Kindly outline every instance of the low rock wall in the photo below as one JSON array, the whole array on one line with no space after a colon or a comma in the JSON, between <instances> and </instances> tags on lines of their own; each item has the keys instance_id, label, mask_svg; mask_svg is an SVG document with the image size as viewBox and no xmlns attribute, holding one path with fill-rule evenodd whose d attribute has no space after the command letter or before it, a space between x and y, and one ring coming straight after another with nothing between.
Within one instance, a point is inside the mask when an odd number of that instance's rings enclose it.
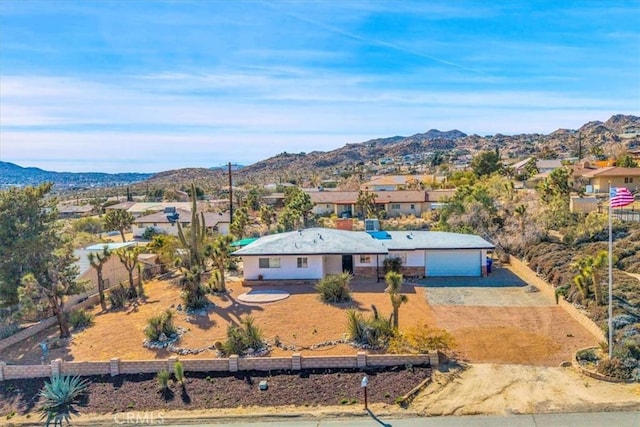
<instances>
[{"instance_id":1,"label":"low rock wall","mask_svg":"<svg viewBox=\"0 0 640 427\"><path fill-rule=\"evenodd\" d=\"M379 367L418 365L428 364L435 369L439 364L437 352L418 355L394 355L390 354L380 355L369 355L364 352L359 352L355 355L333 356L306 356L296 353L289 357L252 357L240 358L234 354L230 358L207 359L187 359L182 361L184 368L186 372L210 372L214 371L231 372L254 370L263 371L282 370L354 368L361 369ZM115 376L123 374L156 373L164 369L173 371L174 365L178 358L172 357L168 359L156 360L123 360L116 358L106 361L67 362L60 359L53 360L50 364L36 365L8 365L4 362L0 362L0 381L15 379L47 377L54 375L77 375L81 376L102 375L108 375Z\"/></svg>"}]
</instances>

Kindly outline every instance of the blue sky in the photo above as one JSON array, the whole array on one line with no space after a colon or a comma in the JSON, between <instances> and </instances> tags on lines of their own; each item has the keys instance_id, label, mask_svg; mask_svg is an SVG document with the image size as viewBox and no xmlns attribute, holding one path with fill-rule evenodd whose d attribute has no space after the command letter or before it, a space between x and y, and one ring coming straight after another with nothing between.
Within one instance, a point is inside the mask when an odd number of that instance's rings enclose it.
<instances>
[{"instance_id":1,"label":"blue sky","mask_svg":"<svg viewBox=\"0 0 640 427\"><path fill-rule=\"evenodd\" d=\"M640 115L640 2L636 1L295 1L129 1L0 0L0 160L58 171L132 171L151 172L186 167L208 167L230 162L249 164L282 152L325 151L372 138L415 134L432 128L482 134L547 133L559 128L576 128L591 120L605 120L616 113Z\"/></svg>"}]
</instances>

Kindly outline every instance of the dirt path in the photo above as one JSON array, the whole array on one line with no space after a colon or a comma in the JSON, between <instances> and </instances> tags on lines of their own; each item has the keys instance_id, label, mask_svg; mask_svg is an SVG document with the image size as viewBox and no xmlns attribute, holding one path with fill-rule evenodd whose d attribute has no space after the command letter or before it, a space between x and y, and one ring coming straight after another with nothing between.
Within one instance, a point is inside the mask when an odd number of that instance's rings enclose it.
<instances>
[{"instance_id":1,"label":"dirt path","mask_svg":"<svg viewBox=\"0 0 640 427\"><path fill-rule=\"evenodd\" d=\"M414 402L411 409L426 415L514 414L533 413L571 412L627 410L640 410L640 384L618 384L599 381L583 376L572 368L544 367L522 365L472 364L465 370L444 374L438 372L434 373L434 380Z\"/></svg>"}]
</instances>

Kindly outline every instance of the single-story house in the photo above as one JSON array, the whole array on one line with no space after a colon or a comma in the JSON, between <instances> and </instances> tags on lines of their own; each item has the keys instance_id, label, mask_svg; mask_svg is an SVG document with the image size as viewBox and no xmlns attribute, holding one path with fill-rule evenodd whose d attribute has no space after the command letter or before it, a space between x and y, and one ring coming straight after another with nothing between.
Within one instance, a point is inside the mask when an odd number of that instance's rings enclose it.
<instances>
[{"instance_id":1,"label":"single-story house","mask_svg":"<svg viewBox=\"0 0 640 427\"><path fill-rule=\"evenodd\" d=\"M243 258L243 276L246 281L273 280L315 280L344 271L352 272L355 277L381 278L383 274L383 262L386 257L400 257L403 262L403 275L408 276L428 277L443 276L485 276L487 271L486 262L487 254L495 246L478 236L443 232L419 231L378 231L366 232L319 228L311 228L264 236L231 254Z\"/></svg>"},{"instance_id":2,"label":"single-story house","mask_svg":"<svg viewBox=\"0 0 640 427\"><path fill-rule=\"evenodd\" d=\"M86 217L91 215L95 208L91 205L58 205L58 214L59 218L64 219L69 219Z\"/></svg>"},{"instance_id":3,"label":"single-story house","mask_svg":"<svg viewBox=\"0 0 640 427\"><path fill-rule=\"evenodd\" d=\"M184 227L190 226L192 213L188 210L177 208L170 213L158 212L136 218L132 226L133 236L137 237L142 236L147 228L152 228L158 232L169 235L178 235L177 221ZM230 220L228 213L209 212L205 212L204 216L205 226L210 234L218 233L224 235L229 234Z\"/></svg>"},{"instance_id":4,"label":"single-story house","mask_svg":"<svg viewBox=\"0 0 640 427\"><path fill-rule=\"evenodd\" d=\"M375 202L377 209L385 211L388 217L393 217L412 214L419 217L423 212L428 211L434 208L433 203L437 203L441 201L444 196L452 196L456 190L439 190L427 192L423 190L407 190L405 191L389 191L371 192L376 194ZM311 212L316 215L326 215L335 214L340 217L347 212L351 215L356 215L360 214L359 208L356 206L359 192L355 191L314 191L308 193L314 206Z\"/></svg>"},{"instance_id":5,"label":"single-story house","mask_svg":"<svg viewBox=\"0 0 640 427\"><path fill-rule=\"evenodd\" d=\"M608 193L610 187L624 187L635 193L640 190L640 168L628 168L612 166L589 171L581 176L589 180L590 189L595 193Z\"/></svg>"},{"instance_id":6,"label":"single-story house","mask_svg":"<svg viewBox=\"0 0 640 427\"><path fill-rule=\"evenodd\" d=\"M430 175L382 175L380 176L375 176L369 181L361 184L360 189L373 192L382 191L393 191L402 190L412 183L419 186L424 182L432 182L434 178Z\"/></svg>"},{"instance_id":7,"label":"single-story house","mask_svg":"<svg viewBox=\"0 0 640 427\"><path fill-rule=\"evenodd\" d=\"M130 213L136 218L150 212L154 212L163 211L167 208L172 208L181 209L189 211L192 207L192 202L179 202L174 201L170 202L124 202L114 205L106 207L104 212L108 212L114 210L125 210ZM197 208L201 209L208 203L200 201Z\"/></svg>"}]
</instances>

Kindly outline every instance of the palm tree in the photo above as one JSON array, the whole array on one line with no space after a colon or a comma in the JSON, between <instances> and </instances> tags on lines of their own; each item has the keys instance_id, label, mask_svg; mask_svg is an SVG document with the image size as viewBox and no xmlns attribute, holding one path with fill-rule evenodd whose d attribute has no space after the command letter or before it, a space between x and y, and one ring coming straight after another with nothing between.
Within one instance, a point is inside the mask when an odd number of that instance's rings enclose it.
<instances>
[{"instance_id":1,"label":"palm tree","mask_svg":"<svg viewBox=\"0 0 640 427\"><path fill-rule=\"evenodd\" d=\"M97 253L91 252L88 255L88 260L91 266L96 270L97 276L98 286L98 290L100 298L100 304L103 311L107 310L104 291L104 281L102 273L104 264L108 261L112 254L111 251L107 245L104 245L102 251Z\"/></svg>"},{"instance_id":2,"label":"palm tree","mask_svg":"<svg viewBox=\"0 0 640 427\"><path fill-rule=\"evenodd\" d=\"M398 330L399 324L399 317L398 319L399 308L402 303L406 303L408 300L407 296L399 293L403 282L403 278L402 274L394 271L389 271L385 276L385 281L388 287L384 290L390 295L391 302L393 309L393 320L394 328Z\"/></svg>"}]
</instances>

